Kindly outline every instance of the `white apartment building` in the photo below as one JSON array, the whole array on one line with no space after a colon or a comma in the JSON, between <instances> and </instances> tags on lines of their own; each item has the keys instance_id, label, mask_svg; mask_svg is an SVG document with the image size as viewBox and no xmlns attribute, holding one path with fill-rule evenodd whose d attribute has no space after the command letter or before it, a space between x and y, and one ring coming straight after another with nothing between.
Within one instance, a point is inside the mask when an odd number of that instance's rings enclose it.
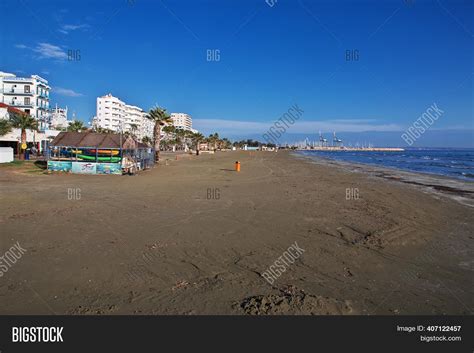
<instances>
[{"instance_id":1,"label":"white apartment building","mask_svg":"<svg viewBox=\"0 0 474 353\"><path fill-rule=\"evenodd\" d=\"M142 124L140 128L140 139L141 139L146 136L150 138L151 141L153 141L154 131L154 122L149 119L146 118L146 112L142 120Z\"/></svg>"},{"instance_id":2,"label":"white apartment building","mask_svg":"<svg viewBox=\"0 0 474 353\"><path fill-rule=\"evenodd\" d=\"M113 96L110 93L97 99L97 104L96 115L93 119L93 126L108 129L117 132L129 132L135 134L139 140L146 136L153 139L153 122L146 118L146 113L139 107L126 104L118 98Z\"/></svg>"},{"instance_id":3,"label":"white apartment building","mask_svg":"<svg viewBox=\"0 0 474 353\"><path fill-rule=\"evenodd\" d=\"M173 122L173 124L176 128L180 129L189 130L193 130L192 127L192 120L191 116L185 113L171 113L170 116Z\"/></svg>"},{"instance_id":4,"label":"white apartment building","mask_svg":"<svg viewBox=\"0 0 474 353\"><path fill-rule=\"evenodd\" d=\"M15 75L10 73L0 72L0 102L17 108L29 114L38 120L39 120L41 129L47 128L46 127L49 115L49 97L51 88L48 84L48 81L37 75L32 75L29 77L18 77Z\"/></svg>"},{"instance_id":5,"label":"white apartment building","mask_svg":"<svg viewBox=\"0 0 474 353\"><path fill-rule=\"evenodd\" d=\"M49 121L49 127L52 128L67 128L69 124L69 121L67 120L68 110L67 105L66 108L59 108L57 104L56 104L55 108L51 109Z\"/></svg>"}]
</instances>

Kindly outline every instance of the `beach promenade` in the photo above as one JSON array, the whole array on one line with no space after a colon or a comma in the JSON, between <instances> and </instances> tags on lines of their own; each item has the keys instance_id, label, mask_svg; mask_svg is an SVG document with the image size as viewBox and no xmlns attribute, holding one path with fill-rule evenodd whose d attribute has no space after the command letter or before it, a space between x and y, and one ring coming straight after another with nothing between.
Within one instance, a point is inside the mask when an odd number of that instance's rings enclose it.
<instances>
[{"instance_id":1,"label":"beach promenade","mask_svg":"<svg viewBox=\"0 0 474 353\"><path fill-rule=\"evenodd\" d=\"M328 165L311 163L288 152L247 152L239 151L175 158L137 176L121 176L21 173L12 168L0 167L0 254L4 253L17 243L26 251L0 277L1 314L471 314L474 307L473 262L473 208L444 196L427 192L416 186ZM290 248L299 250L292 260L282 261ZM234 172L235 160L241 161L241 173Z\"/></svg>"}]
</instances>

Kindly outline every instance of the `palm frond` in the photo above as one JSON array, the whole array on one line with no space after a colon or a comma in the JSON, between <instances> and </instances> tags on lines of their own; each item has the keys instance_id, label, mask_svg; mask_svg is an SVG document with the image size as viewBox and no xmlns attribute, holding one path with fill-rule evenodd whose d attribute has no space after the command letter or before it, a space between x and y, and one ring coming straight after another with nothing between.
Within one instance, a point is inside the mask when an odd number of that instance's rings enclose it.
<instances>
[{"instance_id":1,"label":"palm frond","mask_svg":"<svg viewBox=\"0 0 474 353\"><path fill-rule=\"evenodd\" d=\"M38 130L38 122L35 118L28 114L24 113L25 114L15 113L10 113L10 123L13 128L17 128L23 130Z\"/></svg>"},{"instance_id":2,"label":"palm frond","mask_svg":"<svg viewBox=\"0 0 474 353\"><path fill-rule=\"evenodd\" d=\"M9 120L1 119L0 120L0 136L6 135L7 134L12 130L12 126Z\"/></svg>"}]
</instances>

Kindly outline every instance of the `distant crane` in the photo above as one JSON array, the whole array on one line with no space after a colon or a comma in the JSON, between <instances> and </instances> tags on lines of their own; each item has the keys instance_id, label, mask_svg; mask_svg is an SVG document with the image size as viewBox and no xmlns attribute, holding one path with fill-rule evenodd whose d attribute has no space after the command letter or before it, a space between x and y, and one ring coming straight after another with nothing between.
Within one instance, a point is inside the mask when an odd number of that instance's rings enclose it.
<instances>
[{"instance_id":1,"label":"distant crane","mask_svg":"<svg viewBox=\"0 0 474 353\"><path fill-rule=\"evenodd\" d=\"M336 137L336 132L333 132L333 146L341 146L343 141L340 139Z\"/></svg>"},{"instance_id":2,"label":"distant crane","mask_svg":"<svg viewBox=\"0 0 474 353\"><path fill-rule=\"evenodd\" d=\"M309 140L306 136L304 143L306 149L309 145L310 145Z\"/></svg>"},{"instance_id":3,"label":"distant crane","mask_svg":"<svg viewBox=\"0 0 474 353\"><path fill-rule=\"evenodd\" d=\"M325 137L324 139L320 130L319 132L319 139L320 145L321 147L326 146L327 146L327 140Z\"/></svg>"}]
</instances>

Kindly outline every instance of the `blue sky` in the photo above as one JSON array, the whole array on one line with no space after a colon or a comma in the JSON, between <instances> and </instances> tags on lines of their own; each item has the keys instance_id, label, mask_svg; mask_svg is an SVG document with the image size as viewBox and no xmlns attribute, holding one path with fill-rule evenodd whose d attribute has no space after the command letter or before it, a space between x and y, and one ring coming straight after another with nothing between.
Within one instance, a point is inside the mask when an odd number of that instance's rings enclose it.
<instances>
[{"instance_id":1,"label":"blue sky","mask_svg":"<svg viewBox=\"0 0 474 353\"><path fill-rule=\"evenodd\" d=\"M444 112L430 130L460 130L460 146L472 146L474 125L473 96L474 5L472 1L448 0L321 1L269 0L270 5L263 0L213 1L142 0L80 1L7 0L2 2L0 13L2 25L0 70L21 75L39 74L49 80L52 87L51 103L69 107L82 120L89 121L95 113L96 97L110 92L126 102L147 109L158 103L173 112L186 112L192 115L195 127L206 133L215 132L237 138L263 133L295 103L304 111L304 115L287 131L297 136L314 136L320 128L324 132L372 132L403 131L435 102ZM208 61L208 50L217 50L219 61ZM79 51L80 60L68 60L68 50ZM358 60L346 60L347 50L358 53ZM401 145L403 141L394 137L392 144Z\"/></svg>"}]
</instances>

